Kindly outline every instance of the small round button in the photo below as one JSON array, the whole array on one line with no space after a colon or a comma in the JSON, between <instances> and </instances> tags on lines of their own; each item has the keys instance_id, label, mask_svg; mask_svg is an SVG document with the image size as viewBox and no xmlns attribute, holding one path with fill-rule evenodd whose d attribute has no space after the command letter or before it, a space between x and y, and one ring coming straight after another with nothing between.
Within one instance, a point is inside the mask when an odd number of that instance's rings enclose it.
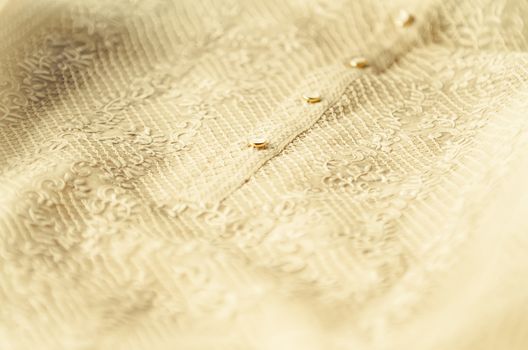
<instances>
[{"instance_id":1,"label":"small round button","mask_svg":"<svg viewBox=\"0 0 528 350\"><path fill-rule=\"evenodd\" d=\"M354 57L356 58L352 58L349 62L349 65L354 68L363 69L369 66L368 61L366 58L362 57Z\"/></svg>"},{"instance_id":2,"label":"small round button","mask_svg":"<svg viewBox=\"0 0 528 350\"><path fill-rule=\"evenodd\" d=\"M269 141L263 136L254 136L249 139L249 146L254 148L257 149L265 149L268 147L269 143Z\"/></svg>"},{"instance_id":3,"label":"small round button","mask_svg":"<svg viewBox=\"0 0 528 350\"><path fill-rule=\"evenodd\" d=\"M311 92L310 93L304 94L303 97L306 102L312 104L320 102L322 99L318 92Z\"/></svg>"},{"instance_id":4,"label":"small round button","mask_svg":"<svg viewBox=\"0 0 528 350\"><path fill-rule=\"evenodd\" d=\"M404 10L401 10L396 18L396 24L401 27L407 27L413 24L415 20L415 17L411 14Z\"/></svg>"}]
</instances>

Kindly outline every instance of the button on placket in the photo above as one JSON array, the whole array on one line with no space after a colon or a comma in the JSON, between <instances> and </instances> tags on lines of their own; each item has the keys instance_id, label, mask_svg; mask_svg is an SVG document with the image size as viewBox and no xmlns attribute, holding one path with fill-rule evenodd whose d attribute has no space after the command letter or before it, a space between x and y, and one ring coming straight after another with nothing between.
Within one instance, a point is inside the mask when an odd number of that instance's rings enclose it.
<instances>
[{"instance_id":1,"label":"button on placket","mask_svg":"<svg viewBox=\"0 0 528 350\"><path fill-rule=\"evenodd\" d=\"M252 135L248 140L248 145L253 148L259 150L268 148L269 144L269 142L268 138L263 135Z\"/></svg>"},{"instance_id":2,"label":"button on placket","mask_svg":"<svg viewBox=\"0 0 528 350\"><path fill-rule=\"evenodd\" d=\"M317 92L308 92L310 93L305 93L303 96L303 98L307 103L312 104L318 103L321 102L322 99L319 93Z\"/></svg>"},{"instance_id":3,"label":"button on placket","mask_svg":"<svg viewBox=\"0 0 528 350\"><path fill-rule=\"evenodd\" d=\"M398 15L395 20L395 22L398 26L403 27L408 27L412 25L415 21L415 17L411 14L408 12L404 10L400 10L399 14Z\"/></svg>"},{"instance_id":4,"label":"button on placket","mask_svg":"<svg viewBox=\"0 0 528 350\"><path fill-rule=\"evenodd\" d=\"M353 68L362 69L367 68L369 64L368 65L368 60L364 57L355 57L351 59L350 59L348 63L349 66Z\"/></svg>"}]
</instances>

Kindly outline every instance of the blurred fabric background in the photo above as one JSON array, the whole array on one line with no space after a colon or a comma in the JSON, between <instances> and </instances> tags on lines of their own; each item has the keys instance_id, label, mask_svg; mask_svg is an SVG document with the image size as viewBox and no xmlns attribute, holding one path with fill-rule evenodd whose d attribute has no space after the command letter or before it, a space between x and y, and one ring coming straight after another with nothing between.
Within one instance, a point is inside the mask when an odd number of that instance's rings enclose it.
<instances>
[{"instance_id":1,"label":"blurred fabric background","mask_svg":"<svg viewBox=\"0 0 528 350\"><path fill-rule=\"evenodd\" d=\"M528 348L528 118L528 0L73 0L0 0L0 350L38 349L113 350L123 349L390 350L519 350Z\"/></svg>"}]
</instances>

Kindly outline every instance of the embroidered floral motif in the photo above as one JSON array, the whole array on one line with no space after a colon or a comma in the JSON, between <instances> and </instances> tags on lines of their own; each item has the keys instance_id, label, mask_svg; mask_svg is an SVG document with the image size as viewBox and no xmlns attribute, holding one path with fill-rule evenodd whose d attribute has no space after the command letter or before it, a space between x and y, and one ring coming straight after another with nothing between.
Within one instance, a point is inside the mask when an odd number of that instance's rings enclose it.
<instances>
[{"instance_id":1,"label":"embroidered floral motif","mask_svg":"<svg viewBox=\"0 0 528 350\"><path fill-rule=\"evenodd\" d=\"M98 348L166 345L176 348L274 349L278 347L336 349L349 346L368 349L423 345L415 340L391 342L408 321L435 326L438 313L422 323L427 299L439 286L444 273L451 274L465 244L482 243L476 227L490 223L472 202L484 202L526 144L525 104L527 43L522 17L528 10L521 2L481 0L425 2L411 9L417 20L410 28L394 28L391 5L385 1L316 0L270 1L124 0L118 2L62 1L26 34L29 41L8 47L0 68L0 229L3 238L0 253L0 319L12 334L0 335L16 348L50 343L53 348ZM265 151L246 147L253 131L261 132L268 146ZM342 64L357 56L368 58L369 67L361 70ZM321 103L309 105L302 100L303 92L319 89Z\"/></svg>"}]
</instances>

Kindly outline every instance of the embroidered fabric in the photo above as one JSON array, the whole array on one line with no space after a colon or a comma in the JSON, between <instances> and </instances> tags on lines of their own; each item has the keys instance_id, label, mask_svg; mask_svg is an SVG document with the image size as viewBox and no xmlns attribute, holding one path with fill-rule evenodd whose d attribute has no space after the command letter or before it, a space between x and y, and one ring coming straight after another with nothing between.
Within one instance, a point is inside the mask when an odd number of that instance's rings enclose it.
<instances>
[{"instance_id":1,"label":"embroidered fabric","mask_svg":"<svg viewBox=\"0 0 528 350\"><path fill-rule=\"evenodd\" d=\"M526 349L528 345L528 293L527 222L528 112L528 2L521 0L265 0L68 0L0 0L0 349L337 349ZM265 150L247 147L251 135L262 135L269 143ZM401 28L396 20L401 9L414 15L414 24ZM348 60L359 55L369 60L366 69L350 67ZM307 104L302 95L315 90L322 98L319 103Z\"/></svg>"}]
</instances>

